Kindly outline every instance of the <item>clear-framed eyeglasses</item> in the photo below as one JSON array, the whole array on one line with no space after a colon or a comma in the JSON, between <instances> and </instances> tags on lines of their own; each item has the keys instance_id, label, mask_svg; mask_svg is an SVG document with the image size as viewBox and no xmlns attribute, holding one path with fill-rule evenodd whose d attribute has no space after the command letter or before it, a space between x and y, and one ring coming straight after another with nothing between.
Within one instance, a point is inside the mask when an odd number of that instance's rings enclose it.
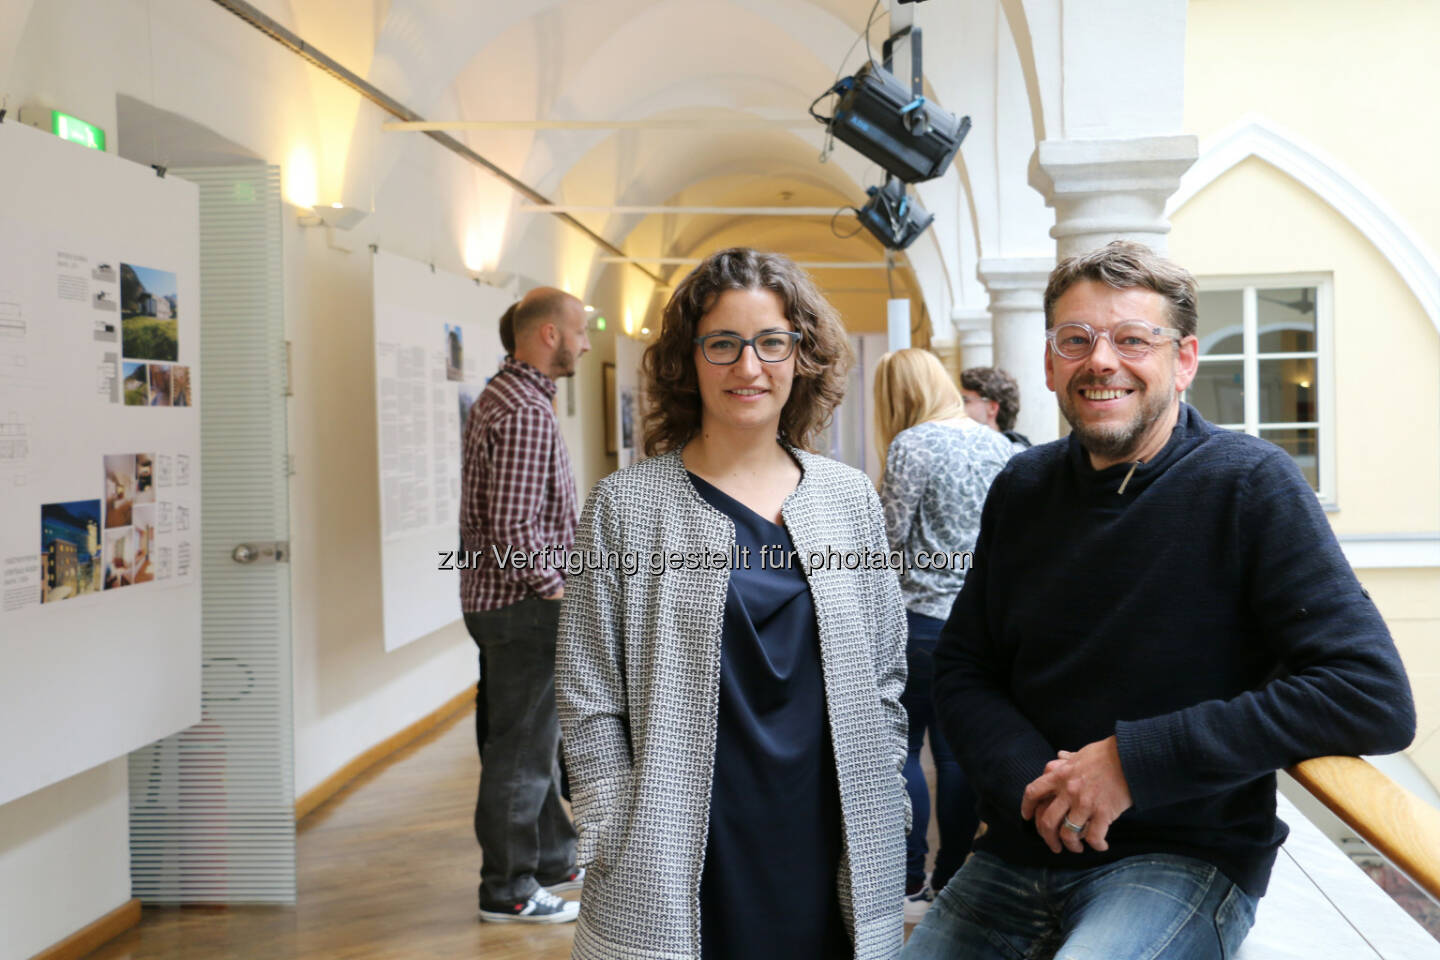
<instances>
[{"instance_id":1,"label":"clear-framed eyeglasses","mask_svg":"<svg viewBox=\"0 0 1440 960\"><path fill-rule=\"evenodd\" d=\"M1083 359L1090 355L1101 337L1108 340L1112 348L1119 356L1129 359L1142 359L1167 342L1182 340L1182 334L1178 329L1157 326L1139 321L1132 320L1123 322L1108 330L1097 330L1084 322L1072 322L1059 324L1046 332L1046 338L1050 346L1059 357L1072 360Z\"/></svg>"},{"instance_id":2,"label":"clear-framed eyeglasses","mask_svg":"<svg viewBox=\"0 0 1440 960\"><path fill-rule=\"evenodd\" d=\"M729 333L715 333L695 337L693 342L701 347L702 354L709 363L716 365L728 365L737 363L746 345L752 346L757 357L763 362L774 363L782 362L791 356L802 335L797 331L767 331L748 339Z\"/></svg>"}]
</instances>

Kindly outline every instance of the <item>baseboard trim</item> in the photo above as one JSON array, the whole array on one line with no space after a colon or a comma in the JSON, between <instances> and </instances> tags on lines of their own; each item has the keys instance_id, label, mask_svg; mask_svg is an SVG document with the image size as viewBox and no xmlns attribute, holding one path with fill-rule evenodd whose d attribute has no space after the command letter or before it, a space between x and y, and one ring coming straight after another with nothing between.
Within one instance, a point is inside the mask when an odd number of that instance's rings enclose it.
<instances>
[{"instance_id":1,"label":"baseboard trim","mask_svg":"<svg viewBox=\"0 0 1440 960\"><path fill-rule=\"evenodd\" d=\"M360 754L313 788L297 798L295 805L295 818L298 823L320 806L343 790L351 781L390 755L422 737L459 713L474 706L475 686L471 684L435 710Z\"/></svg>"},{"instance_id":2,"label":"baseboard trim","mask_svg":"<svg viewBox=\"0 0 1440 960\"><path fill-rule=\"evenodd\" d=\"M70 936L33 956L30 960L78 960L139 924L141 919L141 900L131 899Z\"/></svg>"}]
</instances>

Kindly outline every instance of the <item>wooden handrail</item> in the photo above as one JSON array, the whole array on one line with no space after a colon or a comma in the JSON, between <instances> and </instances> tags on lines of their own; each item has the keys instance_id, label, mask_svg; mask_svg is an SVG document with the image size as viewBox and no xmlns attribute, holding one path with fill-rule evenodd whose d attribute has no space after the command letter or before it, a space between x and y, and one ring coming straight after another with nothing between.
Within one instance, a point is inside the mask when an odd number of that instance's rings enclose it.
<instances>
[{"instance_id":1,"label":"wooden handrail","mask_svg":"<svg viewBox=\"0 0 1440 960\"><path fill-rule=\"evenodd\" d=\"M1440 812L1409 792L1366 761L1357 757L1331 756L1312 759L1288 768L1288 773L1408 878L1435 900L1440 901Z\"/></svg>"}]
</instances>

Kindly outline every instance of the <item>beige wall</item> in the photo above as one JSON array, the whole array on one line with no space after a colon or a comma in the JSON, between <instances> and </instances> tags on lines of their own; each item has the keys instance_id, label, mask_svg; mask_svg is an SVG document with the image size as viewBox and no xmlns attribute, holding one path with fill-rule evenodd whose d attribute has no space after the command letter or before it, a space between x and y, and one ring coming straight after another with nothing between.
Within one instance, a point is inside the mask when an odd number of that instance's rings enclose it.
<instances>
[{"instance_id":1,"label":"beige wall","mask_svg":"<svg viewBox=\"0 0 1440 960\"><path fill-rule=\"evenodd\" d=\"M1277 167L1252 156L1219 177L1174 214L1170 253L1198 276L1327 273L1333 275L1337 504L1329 519L1342 539L1440 533L1440 335L1411 290L1376 246L1331 205ZM1277 2L1258 4L1237 0L1192 1L1187 36L1186 129L1205 141L1255 114L1345 173L1349 188L1396 212L1399 223L1433 251L1440 248L1440 195L1433 159L1440 145L1440 112L1416 107L1418 93L1440 89L1440 59L1433 56L1433 38L1440 34L1440 5L1423 2ZM1419 713L1419 732L1408 754L1433 784L1440 780L1440 567L1357 570L1389 624L1410 674Z\"/></svg>"},{"instance_id":2,"label":"beige wall","mask_svg":"<svg viewBox=\"0 0 1440 960\"><path fill-rule=\"evenodd\" d=\"M1440 250L1440 196L1435 173L1435 156L1440 147L1440 113L1429 104L1440 87L1440 57L1435 56L1435 38L1440 35L1440 5L1430 0L1269 0L1192 0L1188 8L1185 87L1185 130L1206 139L1248 113L1261 114L1336 159L1385 200L1434 251Z\"/></svg>"},{"instance_id":3,"label":"beige wall","mask_svg":"<svg viewBox=\"0 0 1440 960\"><path fill-rule=\"evenodd\" d=\"M1435 785L1440 785L1440 641L1440 574L1435 569L1358 570L1359 577L1374 599L1390 627L1410 675L1420 721L1416 739L1408 754Z\"/></svg>"},{"instance_id":4,"label":"beige wall","mask_svg":"<svg viewBox=\"0 0 1440 960\"><path fill-rule=\"evenodd\" d=\"M1262 160L1252 157L1229 171L1175 213L1170 253L1199 277L1327 272L1333 275L1337 470L1336 495L1339 509L1330 515L1338 535L1440 531L1440 339L1414 297L1385 259L1352 225L1307 189Z\"/></svg>"}]
</instances>

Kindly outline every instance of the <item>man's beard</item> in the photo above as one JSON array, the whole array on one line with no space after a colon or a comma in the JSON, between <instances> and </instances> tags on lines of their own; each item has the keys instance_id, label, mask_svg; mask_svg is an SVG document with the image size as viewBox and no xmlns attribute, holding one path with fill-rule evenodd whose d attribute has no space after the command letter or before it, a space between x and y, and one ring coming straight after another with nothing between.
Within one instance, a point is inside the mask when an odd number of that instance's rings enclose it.
<instances>
[{"instance_id":1,"label":"man's beard","mask_svg":"<svg viewBox=\"0 0 1440 960\"><path fill-rule=\"evenodd\" d=\"M1120 387L1121 383L1103 379L1077 377L1057 395L1061 412L1087 451L1105 460L1122 461L1133 458L1129 455L1140 446L1148 430L1168 412L1171 398L1175 396L1173 374L1166 384L1152 393L1140 382L1133 384L1133 389L1140 395L1134 415L1128 422L1093 425L1082 422L1075 407L1072 391L1084 388ZM1122 388L1132 388L1132 384L1124 384Z\"/></svg>"},{"instance_id":2,"label":"man's beard","mask_svg":"<svg viewBox=\"0 0 1440 960\"><path fill-rule=\"evenodd\" d=\"M576 354L561 343L556 348L551 365L559 377L569 377L574 375L576 371Z\"/></svg>"}]
</instances>

